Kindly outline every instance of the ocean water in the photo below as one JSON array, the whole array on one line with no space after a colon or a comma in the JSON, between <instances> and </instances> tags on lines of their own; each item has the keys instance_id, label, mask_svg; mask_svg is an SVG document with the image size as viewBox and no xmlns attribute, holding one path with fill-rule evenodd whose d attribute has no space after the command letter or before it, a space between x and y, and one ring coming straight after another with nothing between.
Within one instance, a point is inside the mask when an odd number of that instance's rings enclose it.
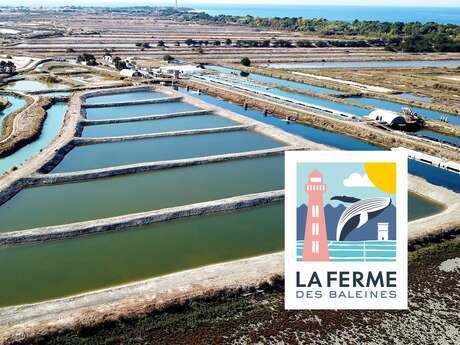
<instances>
[{"instance_id":1,"label":"ocean water","mask_svg":"<svg viewBox=\"0 0 460 345\"><path fill-rule=\"evenodd\" d=\"M370 261L377 262L396 261L396 241L387 240L389 241L328 241L328 248L330 261L353 262L368 262ZM297 261L302 261L303 248L304 242L303 241L297 241L296 249L297 251Z\"/></svg>"},{"instance_id":2,"label":"ocean water","mask_svg":"<svg viewBox=\"0 0 460 345\"><path fill-rule=\"evenodd\" d=\"M283 6L275 5L250 5L246 6L236 5L196 5L194 9L213 15L223 14L244 16L249 15L263 17L294 17L317 18L325 18L331 20L337 20L352 21L356 19L361 20L374 20L392 22L409 22L418 21L423 23L430 22L435 22L447 24L460 24L460 7L406 7L384 6L359 6L305 5L298 6L292 5Z\"/></svg>"}]
</instances>

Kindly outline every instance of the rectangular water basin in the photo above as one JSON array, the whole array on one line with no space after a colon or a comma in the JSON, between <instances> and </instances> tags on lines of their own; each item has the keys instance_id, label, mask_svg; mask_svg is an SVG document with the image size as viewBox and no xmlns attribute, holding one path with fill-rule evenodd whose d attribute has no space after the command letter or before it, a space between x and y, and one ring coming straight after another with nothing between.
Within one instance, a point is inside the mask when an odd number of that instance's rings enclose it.
<instances>
[{"instance_id":1,"label":"rectangular water basin","mask_svg":"<svg viewBox=\"0 0 460 345\"><path fill-rule=\"evenodd\" d=\"M100 137L121 136L154 133L207 128L222 127L237 125L239 124L224 117L213 115L196 115L192 116L184 116L173 118L157 120L137 122L130 122L113 124L85 126L82 134L83 137Z\"/></svg>"},{"instance_id":2,"label":"rectangular water basin","mask_svg":"<svg viewBox=\"0 0 460 345\"><path fill-rule=\"evenodd\" d=\"M215 133L195 135L168 137L87 145L76 147L68 153L58 166L52 171L55 173L88 170L139 163L199 157L272 148L283 146L270 138L252 131L238 131L234 132Z\"/></svg>"},{"instance_id":3,"label":"rectangular water basin","mask_svg":"<svg viewBox=\"0 0 460 345\"><path fill-rule=\"evenodd\" d=\"M62 241L0 249L0 274L8 283L0 286L0 306L13 305L36 302L48 299L57 298L145 279L170 273L216 263L256 256L281 250L283 246L283 207L280 203L268 206L242 210L230 213L199 217L156 224L125 232L111 233Z\"/></svg>"},{"instance_id":4,"label":"rectangular water basin","mask_svg":"<svg viewBox=\"0 0 460 345\"><path fill-rule=\"evenodd\" d=\"M165 94L157 92L150 90L141 90L143 91L128 92L124 93L110 94L98 96L88 97L85 102L88 104L109 103L118 102L135 101L151 99L167 97Z\"/></svg>"},{"instance_id":5,"label":"rectangular water basin","mask_svg":"<svg viewBox=\"0 0 460 345\"><path fill-rule=\"evenodd\" d=\"M92 120L111 119L135 117L151 115L157 115L180 112L193 111L199 110L200 109L188 103L182 102L168 102L164 103L133 105L111 107L93 108L86 109L87 115L87 119Z\"/></svg>"},{"instance_id":6,"label":"rectangular water basin","mask_svg":"<svg viewBox=\"0 0 460 345\"><path fill-rule=\"evenodd\" d=\"M169 169L148 173L126 175L65 184L50 185L28 188L20 192L0 207L0 232L4 232L53 225L65 224L141 212L254 193L284 189L284 174L283 155L273 157L232 161L181 168Z\"/></svg>"}]
</instances>

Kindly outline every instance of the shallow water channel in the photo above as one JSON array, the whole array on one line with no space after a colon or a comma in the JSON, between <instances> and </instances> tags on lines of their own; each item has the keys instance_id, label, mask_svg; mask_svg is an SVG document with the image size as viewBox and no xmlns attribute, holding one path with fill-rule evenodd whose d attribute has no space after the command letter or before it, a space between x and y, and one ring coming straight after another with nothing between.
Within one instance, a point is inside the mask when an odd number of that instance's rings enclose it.
<instances>
[{"instance_id":1,"label":"shallow water channel","mask_svg":"<svg viewBox=\"0 0 460 345\"><path fill-rule=\"evenodd\" d=\"M203 94L199 96L191 92L187 92L184 88L179 88L180 91L193 97L197 97L208 103L213 104L234 112L277 127L287 132L298 135L312 141L344 150L361 150L365 151L372 150L383 150L383 148L340 134L310 127L304 124L294 123L289 124L279 118L270 116L265 117L262 112L252 109L245 110L241 106L207 95ZM456 192L460 192L460 179L458 174L423 163L413 160L409 160L409 173L414 175L423 177L429 182L433 184L443 186Z\"/></svg>"},{"instance_id":2,"label":"shallow water channel","mask_svg":"<svg viewBox=\"0 0 460 345\"><path fill-rule=\"evenodd\" d=\"M262 88L258 85L255 85L251 83L247 83L244 79L239 78L237 79L225 79L224 81L228 87L231 83L231 87L241 88L245 91L254 92L262 95L266 97L273 97L282 99L285 102L301 102L301 105L312 109L317 112L321 110L318 109L334 110L338 112L349 114L351 116L355 115L360 116L365 116L369 114L369 110L362 108L326 99L319 98L303 94L290 92L276 88ZM219 86L222 78L210 76L207 82L215 84Z\"/></svg>"},{"instance_id":3,"label":"shallow water channel","mask_svg":"<svg viewBox=\"0 0 460 345\"><path fill-rule=\"evenodd\" d=\"M402 104L373 98L359 97L354 98L349 98L349 99L358 103L362 103L368 105L378 108L384 109L396 112L400 112L403 107L407 107L409 106ZM418 107L409 107L414 111L421 115L423 117L434 120L439 120L443 117L448 117L448 122L456 125L460 125L460 117L446 113L439 112L420 108Z\"/></svg>"},{"instance_id":4,"label":"shallow water channel","mask_svg":"<svg viewBox=\"0 0 460 345\"><path fill-rule=\"evenodd\" d=\"M366 116L370 113L368 110L322 99L304 95L271 88L270 91L276 95L294 99L321 106L327 107L334 110L347 112L357 116ZM331 94L340 93L333 89L324 87L316 87L311 84L288 81L280 78L268 77L258 74L249 74L248 78L255 81L263 81L282 86L288 86L294 88L312 91L320 93ZM405 105L400 103L387 101L368 97L347 98L352 101L377 108L389 110L396 112L400 112ZM429 110L417 107L410 107L423 117L434 120L439 120L444 117L448 117L449 122L460 126L460 117L451 114ZM240 74L239 70L218 66L211 65L206 67L214 70L231 74ZM402 98L420 100L429 100L429 98L416 96L408 93L399 94Z\"/></svg>"},{"instance_id":5,"label":"shallow water channel","mask_svg":"<svg viewBox=\"0 0 460 345\"><path fill-rule=\"evenodd\" d=\"M316 62L294 63L276 63L268 64L267 67L271 68L280 69L291 68L289 69L304 68L407 68L430 67L455 67L460 66L460 60L415 60L411 61L363 61L325 62Z\"/></svg>"},{"instance_id":6,"label":"shallow water channel","mask_svg":"<svg viewBox=\"0 0 460 345\"><path fill-rule=\"evenodd\" d=\"M0 175L14 167L20 165L33 156L37 154L47 146L49 145L59 132L61 128L67 108L67 104L64 102L58 102L50 107L47 111L47 117L44 123L42 130L38 139L23 147L14 153L6 157L0 159Z\"/></svg>"},{"instance_id":7,"label":"shallow water channel","mask_svg":"<svg viewBox=\"0 0 460 345\"><path fill-rule=\"evenodd\" d=\"M0 93L0 97L9 101L10 105L6 108L0 111L0 135L3 131L3 123L5 120L10 114L19 110L27 105L27 102L22 98L15 95L1 95Z\"/></svg>"},{"instance_id":8,"label":"shallow water channel","mask_svg":"<svg viewBox=\"0 0 460 345\"><path fill-rule=\"evenodd\" d=\"M247 74L247 78L251 80L264 82L273 84L283 86L309 91L320 93L329 94L337 94L341 92L339 91L328 88L316 86L308 84L276 78L254 73ZM240 76L242 72L238 70L220 66L212 65L207 65L206 68L213 70Z\"/></svg>"}]
</instances>

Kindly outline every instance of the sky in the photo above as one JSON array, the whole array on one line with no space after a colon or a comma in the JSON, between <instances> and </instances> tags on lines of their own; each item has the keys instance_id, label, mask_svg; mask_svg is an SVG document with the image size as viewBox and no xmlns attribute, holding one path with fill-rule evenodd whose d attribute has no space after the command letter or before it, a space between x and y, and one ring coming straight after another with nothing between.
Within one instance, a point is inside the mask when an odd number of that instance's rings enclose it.
<instances>
[{"instance_id":1,"label":"sky","mask_svg":"<svg viewBox=\"0 0 460 345\"><path fill-rule=\"evenodd\" d=\"M5 5L16 6L20 5L29 6L39 6L43 5L50 6L71 5L91 5L95 6L116 5L156 5L173 4L173 0L156 0L151 1L143 0L55 0L1 0L0 5ZM380 6L429 6L438 7L443 6L456 7L460 7L460 0L374 0L371 5ZM190 6L202 4L217 6L228 4L235 6L239 4L250 5L265 5L270 4L277 5L281 4L279 0L212 0L178 0L180 6ZM344 5L344 0L284 0L283 5ZM346 5L362 5L369 6L369 0L347 0Z\"/></svg>"},{"instance_id":2,"label":"sky","mask_svg":"<svg viewBox=\"0 0 460 345\"><path fill-rule=\"evenodd\" d=\"M304 189L309 175L314 169L318 169L322 174L324 181L327 186L327 190L324 194L324 205L329 203L335 207L341 201L331 201L330 198L344 195L354 197L361 199L377 197L388 197L392 199L393 205L396 205L396 196L381 191L374 187L363 186L359 187L344 186L344 180L350 178L350 175L357 173L362 176L367 176L364 167L364 163L316 163L318 164L299 163L297 166L297 207L307 202L307 196Z\"/></svg>"}]
</instances>

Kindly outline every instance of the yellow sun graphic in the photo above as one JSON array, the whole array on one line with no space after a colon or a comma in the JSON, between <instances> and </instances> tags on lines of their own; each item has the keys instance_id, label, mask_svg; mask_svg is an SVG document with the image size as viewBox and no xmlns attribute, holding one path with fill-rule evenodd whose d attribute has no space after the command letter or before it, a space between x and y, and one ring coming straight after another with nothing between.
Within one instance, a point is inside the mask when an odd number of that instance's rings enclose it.
<instances>
[{"instance_id":1,"label":"yellow sun graphic","mask_svg":"<svg viewBox=\"0 0 460 345\"><path fill-rule=\"evenodd\" d=\"M384 192L391 194L396 194L396 163L380 162L374 162L370 163L365 163L365 170L370 181L379 189Z\"/></svg>"}]
</instances>

